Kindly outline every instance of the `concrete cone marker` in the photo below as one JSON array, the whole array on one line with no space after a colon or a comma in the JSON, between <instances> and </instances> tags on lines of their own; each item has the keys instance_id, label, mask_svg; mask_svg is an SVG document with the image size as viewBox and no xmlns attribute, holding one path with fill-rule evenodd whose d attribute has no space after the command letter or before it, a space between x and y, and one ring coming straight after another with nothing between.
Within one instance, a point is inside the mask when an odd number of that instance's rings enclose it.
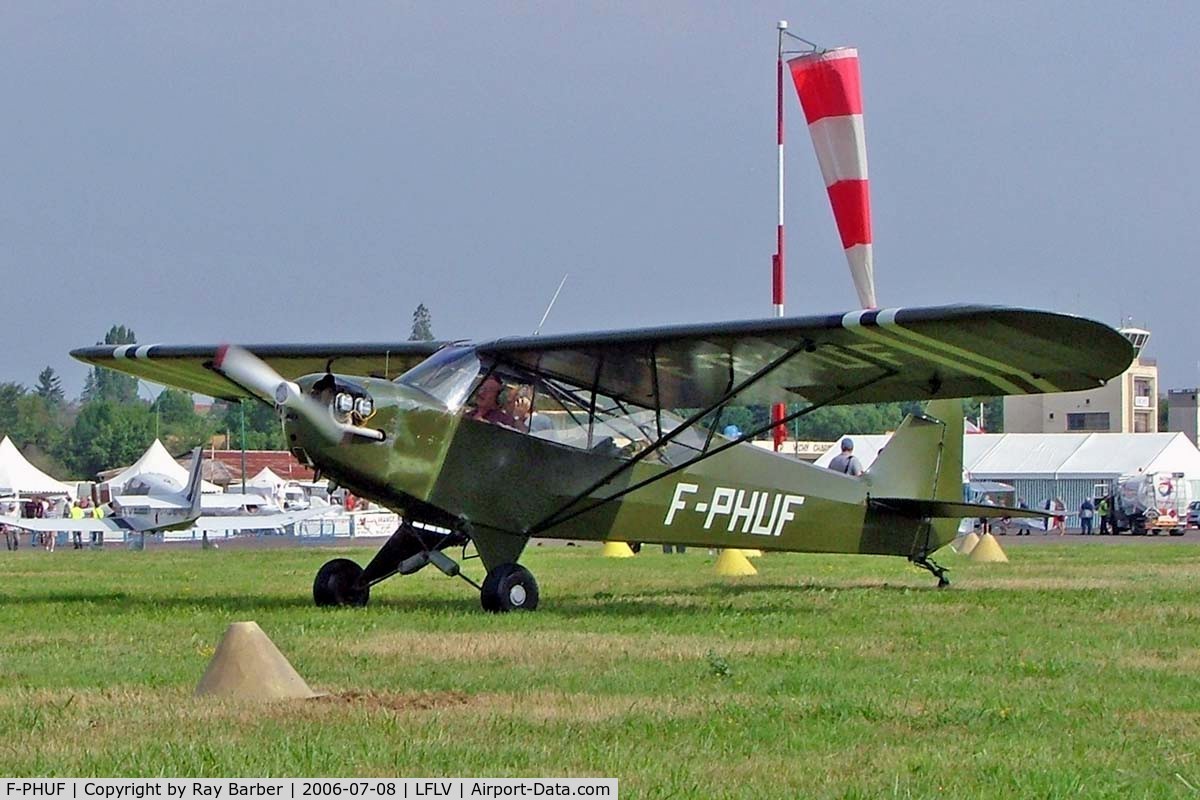
<instances>
[{"instance_id":1,"label":"concrete cone marker","mask_svg":"<svg viewBox=\"0 0 1200 800\"><path fill-rule=\"evenodd\" d=\"M736 549L725 549L720 552L715 565L715 570L718 575L728 577L756 575L757 570L746 557L743 551Z\"/></svg>"},{"instance_id":2,"label":"concrete cone marker","mask_svg":"<svg viewBox=\"0 0 1200 800\"><path fill-rule=\"evenodd\" d=\"M973 531L972 531L958 541L956 550L960 554L965 555L969 555L978 544L980 537Z\"/></svg>"},{"instance_id":3,"label":"concrete cone marker","mask_svg":"<svg viewBox=\"0 0 1200 800\"><path fill-rule=\"evenodd\" d=\"M634 557L634 553L628 544L624 542L614 541L604 541L602 551L602 556L609 558L627 558Z\"/></svg>"},{"instance_id":4,"label":"concrete cone marker","mask_svg":"<svg viewBox=\"0 0 1200 800\"><path fill-rule=\"evenodd\" d=\"M1008 559L995 537L990 533L985 533L972 550L969 556L971 561L984 563L1007 563Z\"/></svg>"},{"instance_id":5,"label":"concrete cone marker","mask_svg":"<svg viewBox=\"0 0 1200 800\"><path fill-rule=\"evenodd\" d=\"M286 699L305 699L317 696L255 621L233 623L226 631L196 689L196 696L211 696L230 699L262 701Z\"/></svg>"}]
</instances>

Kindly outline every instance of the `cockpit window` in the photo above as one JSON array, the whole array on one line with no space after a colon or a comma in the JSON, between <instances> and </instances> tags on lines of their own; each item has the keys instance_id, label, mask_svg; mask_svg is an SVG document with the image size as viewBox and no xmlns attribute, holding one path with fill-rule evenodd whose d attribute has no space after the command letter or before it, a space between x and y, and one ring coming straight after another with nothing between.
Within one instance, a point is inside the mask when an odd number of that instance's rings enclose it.
<instances>
[{"instance_id":1,"label":"cockpit window","mask_svg":"<svg viewBox=\"0 0 1200 800\"><path fill-rule=\"evenodd\" d=\"M480 363L472 347L445 347L394 380L395 382L421 391L437 400L451 411L458 411L463 405L480 371Z\"/></svg>"},{"instance_id":2,"label":"cockpit window","mask_svg":"<svg viewBox=\"0 0 1200 800\"><path fill-rule=\"evenodd\" d=\"M499 425L522 432L529 432L534 399L534 386L529 382L501 375L493 370L480 382L464 412L466 417Z\"/></svg>"}]
</instances>

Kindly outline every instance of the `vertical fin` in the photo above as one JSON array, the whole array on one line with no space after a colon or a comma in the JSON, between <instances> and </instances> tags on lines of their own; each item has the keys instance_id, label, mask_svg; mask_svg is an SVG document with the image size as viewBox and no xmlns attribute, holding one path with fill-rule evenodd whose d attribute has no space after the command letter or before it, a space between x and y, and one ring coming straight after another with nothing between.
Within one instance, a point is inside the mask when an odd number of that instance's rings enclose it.
<instances>
[{"instance_id":1,"label":"vertical fin","mask_svg":"<svg viewBox=\"0 0 1200 800\"><path fill-rule=\"evenodd\" d=\"M942 501L958 503L962 501L963 441L964 427L961 400L932 400L920 416L911 415L905 419L865 475L873 498L899 498ZM952 540L957 532L958 519L939 518L931 520L928 547L930 552Z\"/></svg>"},{"instance_id":2,"label":"vertical fin","mask_svg":"<svg viewBox=\"0 0 1200 800\"><path fill-rule=\"evenodd\" d=\"M871 496L878 498L905 498L962 502L962 446L963 424L961 404L959 400L938 400L929 403L924 414L907 416L866 473Z\"/></svg>"},{"instance_id":3,"label":"vertical fin","mask_svg":"<svg viewBox=\"0 0 1200 800\"><path fill-rule=\"evenodd\" d=\"M189 506L187 518L190 522L199 518L201 514L203 452L201 446L192 450L192 463L188 481L185 491L184 497Z\"/></svg>"}]
</instances>

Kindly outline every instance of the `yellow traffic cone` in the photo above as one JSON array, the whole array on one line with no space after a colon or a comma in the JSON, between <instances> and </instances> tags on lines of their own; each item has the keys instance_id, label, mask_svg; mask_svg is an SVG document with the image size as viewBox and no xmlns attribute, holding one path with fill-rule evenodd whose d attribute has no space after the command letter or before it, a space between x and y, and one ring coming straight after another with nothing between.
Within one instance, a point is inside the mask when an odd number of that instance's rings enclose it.
<instances>
[{"instance_id":1,"label":"yellow traffic cone","mask_svg":"<svg viewBox=\"0 0 1200 800\"><path fill-rule=\"evenodd\" d=\"M973 530L965 536L959 539L956 544L956 551L962 555L969 555L978 544L980 537Z\"/></svg>"},{"instance_id":2,"label":"yellow traffic cone","mask_svg":"<svg viewBox=\"0 0 1200 800\"><path fill-rule=\"evenodd\" d=\"M973 562L990 563L1007 563L1008 559L995 537L990 533L985 533L971 551L969 557Z\"/></svg>"},{"instance_id":3,"label":"yellow traffic cone","mask_svg":"<svg viewBox=\"0 0 1200 800\"><path fill-rule=\"evenodd\" d=\"M257 624L251 621L233 623L226 631L195 691L196 696L214 696L232 699L261 701L287 699L305 699L317 696Z\"/></svg>"},{"instance_id":4,"label":"yellow traffic cone","mask_svg":"<svg viewBox=\"0 0 1200 800\"><path fill-rule=\"evenodd\" d=\"M756 575L757 571L747 558L742 550L734 549L725 549L720 552L715 565L715 570L718 575L728 577Z\"/></svg>"},{"instance_id":5,"label":"yellow traffic cone","mask_svg":"<svg viewBox=\"0 0 1200 800\"><path fill-rule=\"evenodd\" d=\"M602 551L602 556L609 558L629 558L634 557L634 553L628 544L624 542L614 541L604 541Z\"/></svg>"}]
</instances>

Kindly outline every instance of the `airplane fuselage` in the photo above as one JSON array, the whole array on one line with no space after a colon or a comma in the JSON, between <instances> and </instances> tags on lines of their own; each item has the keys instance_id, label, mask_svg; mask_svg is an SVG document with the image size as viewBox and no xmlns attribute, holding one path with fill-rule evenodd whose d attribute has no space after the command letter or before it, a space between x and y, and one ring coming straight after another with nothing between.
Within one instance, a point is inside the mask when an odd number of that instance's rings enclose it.
<instances>
[{"instance_id":1,"label":"airplane fuselage","mask_svg":"<svg viewBox=\"0 0 1200 800\"><path fill-rule=\"evenodd\" d=\"M471 528L522 537L667 543L703 547L908 555L928 527L920 520L870 507L871 478L852 478L742 443L673 472L671 464L646 458L605 482L628 458L564 444L441 409L412 389L388 381L354 378L373 398L377 409L370 426L385 433L384 441L357 441L330 447L304 420L290 417L284 421L291 444L325 474L352 491L399 512L440 525Z\"/></svg>"}]
</instances>

